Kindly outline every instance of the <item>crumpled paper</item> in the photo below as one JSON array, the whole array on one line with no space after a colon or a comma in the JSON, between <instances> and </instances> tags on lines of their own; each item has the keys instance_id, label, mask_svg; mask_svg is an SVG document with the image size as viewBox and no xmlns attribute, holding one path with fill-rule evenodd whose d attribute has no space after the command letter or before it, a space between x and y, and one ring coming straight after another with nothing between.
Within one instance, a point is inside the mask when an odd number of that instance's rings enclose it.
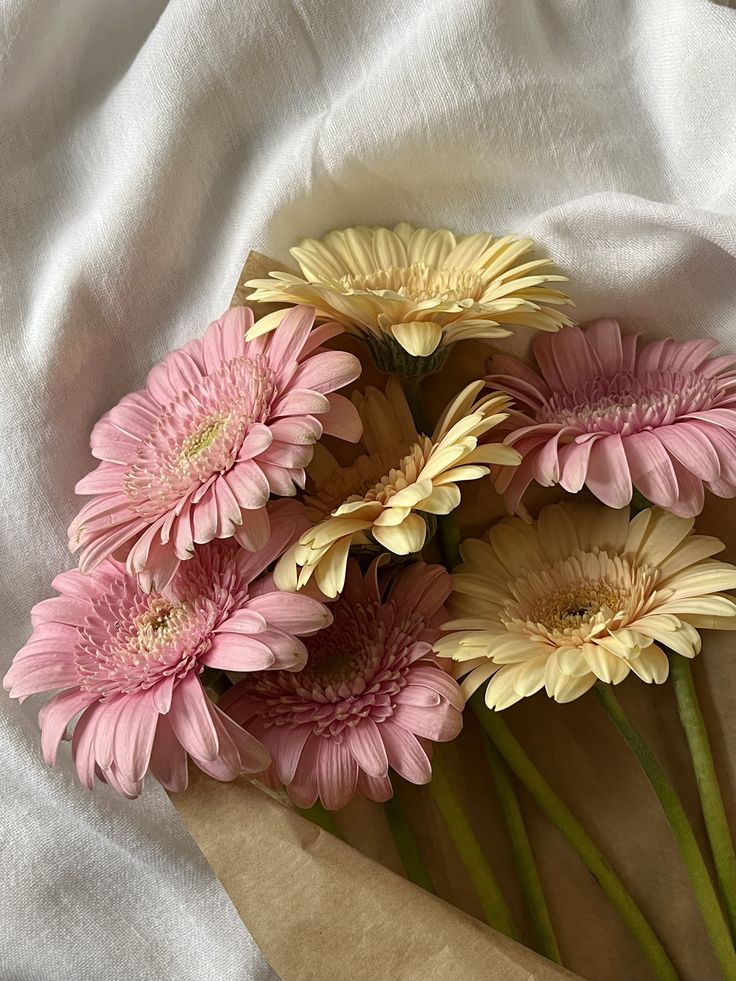
<instances>
[{"instance_id":1,"label":"crumpled paper","mask_svg":"<svg viewBox=\"0 0 736 981\"><path fill-rule=\"evenodd\" d=\"M425 788L402 785L397 789L422 845L440 900L398 876L399 862L380 805L357 800L336 817L340 830L351 845L332 837L246 781L220 785L193 770L188 792L173 799L181 817L229 894L246 925L283 981L374 981L378 978L412 981L472 981L476 979L549 981L577 976L596 981L642 981L652 976L639 950L576 855L522 790L520 798L567 971L479 923L480 908ZM633 758L592 694L561 707L540 694L506 711L503 716L538 767L594 837L647 916L684 979L714 979L720 976L678 852L656 798ZM477 722L468 711L462 736L444 751L478 836L498 876L524 940L530 940L501 818L482 753ZM617 688L619 699L659 756L685 804L707 859L708 849L686 742L681 731L670 684L649 687L632 677ZM705 631L703 653L694 664L695 680L706 716L728 812L735 813L736 695L729 674L734 643L732 634ZM470 342L454 348L439 384L425 386L430 412L435 418L448 398L478 374L489 350L486 344ZM465 534L480 534L504 509L487 480L464 485L462 513ZM696 527L727 542L726 561L736 559L736 526L731 503L710 498ZM247 302L243 282L283 266L251 252L232 302ZM539 488L528 496L532 513L550 499L550 492ZM381 384L381 377L368 367L358 385ZM517 338L503 348L524 354ZM341 341L359 353L360 343L350 338ZM273 307L260 306L257 317Z\"/></svg>"}]
</instances>

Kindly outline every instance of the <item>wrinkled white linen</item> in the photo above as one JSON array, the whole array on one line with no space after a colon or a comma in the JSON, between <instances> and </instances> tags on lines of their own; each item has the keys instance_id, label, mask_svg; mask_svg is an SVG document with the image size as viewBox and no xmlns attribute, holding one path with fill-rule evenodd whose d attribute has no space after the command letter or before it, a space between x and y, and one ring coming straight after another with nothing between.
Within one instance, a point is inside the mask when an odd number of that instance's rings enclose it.
<instances>
[{"instance_id":1,"label":"wrinkled white linen","mask_svg":"<svg viewBox=\"0 0 736 981\"><path fill-rule=\"evenodd\" d=\"M0 271L2 334L0 417L2 528L2 670L29 633L29 606L47 595L54 572L71 565L64 531L75 510L74 482L92 467L86 441L93 422L126 391L141 386L148 368L169 349L198 334L226 305L249 247L283 258L294 239L354 223L414 222L469 231L522 232L537 238L570 274L579 319L615 312L627 326L653 335L713 333L733 348L736 338L736 12L702 0L518 0L383 0L369 4L337 0L203 0L102 2L91 0L4 0L0 25ZM0 698L2 779L0 977L17 981L56 979L261 979L272 975L163 793L153 785L132 805L102 788L92 796L76 784L66 747L56 771L41 762L34 698L22 707Z\"/></svg>"}]
</instances>

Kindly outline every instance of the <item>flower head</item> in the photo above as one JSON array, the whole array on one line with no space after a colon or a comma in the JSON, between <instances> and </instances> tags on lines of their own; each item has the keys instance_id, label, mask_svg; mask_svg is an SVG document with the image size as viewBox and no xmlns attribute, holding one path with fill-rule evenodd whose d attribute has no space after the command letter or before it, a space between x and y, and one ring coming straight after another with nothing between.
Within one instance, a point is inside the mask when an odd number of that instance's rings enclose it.
<instances>
[{"instance_id":1,"label":"flower head","mask_svg":"<svg viewBox=\"0 0 736 981\"><path fill-rule=\"evenodd\" d=\"M144 389L125 397L95 425L91 439L92 454L103 462L77 485L77 493L93 495L69 528L71 549L81 548L80 569L88 572L108 556L126 557L130 574L140 574L144 588L164 589L181 562L192 557L194 545L232 536L248 550L263 548L270 535L267 504L270 495L291 496L304 484L304 468L311 459L314 445L324 431L355 442L360 437L360 425L353 404L334 392L360 374L360 362L349 353L321 350L319 344L342 330L332 323L312 331L313 311L303 307L293 309L272 335L247 342L244 335L253 323L252 311L243 307L229 310L203 336L171 354L150 372Z\"/></svg>"},{"instance_id":2,"label":"flower head","mask_svg":"<svg viewBox=\"0 0 736 981\"><path fill-rule=\"evenodd\" d=\"M207 699L200 676L205 666L237 671L295 671L304 666L308 652L298 636L316 632L332 620L327 608L309 596L278 593L270 579L258 577L295 535L294 507L285 503L273 513L271 541L261 552L246 552L234 542L213 542L198 549L193 560L183 564L164 593L145 593L118 560L107 558L85 577L78 570L62 573L52 583L60 596L40 602L32 611L34 632L3 680L12 697L22 699L36 693L58 691L39 713L44 757L52 765L69 722L79 715L72 738L72 750L80 780L91 789L96 774L126 796L138 796L148 769L168 789L181 792L187 785L187 754L207 773L223 781L261 770L270 763L268 754L255 738L244 731Z\"/></svg>"},{"instance_id":3,"label":"flower head","mask_svg":"<svg viewBox=\"0 0 736 981\"><path fill-rule=\"evenodd\" d=\"M443 606L452 586L444 568L416 563L392 575L378 572L379 559L374 561L364 579L355 560L351 560L342 597L332 606L333 624L306 641L310 658L299 673L267 672L245 678L225 695L220 705L268 749L274 762L265 779L275 787L284 784L296 805L309 808L319 796L329 810L344 807L357 792L381 802L392 796L389 766L410 782L421 784L431 780L430 742L452 740L461 729L463 700L457 683L441 669L431 650L446 612Z\"/></svg>"},{"instance_id":4,"label":"flower head","mask_svg":"<svg viewBox=\"0 0 736 981\"><path fill-rule=\"evenodd\" d=\"M546 486L558 483L574 494L585 485L604 503L617 509L630 503L634 487L651 502L684 517L697 515L703 508L704 486L720 497L736 497L736 356L713 357L718 342L708 339L679 342L670 340L650 342L637 352L637 337L622 335L616 320L600 320L583 329L568 326L555 335L537 336L532 344L539 374L515 358L497 355L490 364L489 386L511 394L520 409L509 418L515 429L506 440L520 451L524 460L516 471L501 471L495 487L505 494L508 509L514 512L532 479Z\"/></svg>"},{"instance_id":5,"label":"flower head","mask_svg":"<svg viewBox=\"0 0 736 981\"><path fill-rule=\"evenodd\" d=\"M552 273L548 258L519 262L533 247L531 239L495 238L487 233L459 237L447 230L417 229L402 222L393 229L359 226L331 232L321 239L306 239L290 251L299 264L303 276L272 271L270 279L249 281L246 285L254 288L253 301L312 304L320 316L336 320L369 343L380 368L411 374L436 369L437 352L458 340L507 336L511 326L522 325L553 331L570 321L553 307L570 302L567 297L547 284L567 279ZM254 329L269 329L267 322ZM419 366L412 366L412 359L419 359Z\"/></svg>"},{"instance_id":6,"label":"flower head","mask_svg":"<svg viewBox=\"0 0 736 981\"><path fill-rule=\"evenodd\" d=\"M351 467L340 467L321 446L310 472L316 488L306 497L307 513L314 524L280 560L274 575L281 589L301 589L314 575L318 586L326 596L335 597L342 588L350 545L377 545L396 555L410 555L422 549L428 532L424 515L444 515L457 508L461 498L458 483L488 475L487 464L516 463L519 458L515 451L499 443L478 446L480 437L506 418L507 397L495 395L478 398L484 383L471 383L448 405L431 438L417 432L399 381L392 377L383 392L371 387L363 394L354 395L363 424L363 444L366 451Z\"/></svg>"},{"instance_id":7,"label":"flower head","mask_svg":"<svg viewBox=\"0 0 736 981\"><path fill-rule=\"evenodd\" d=\"M725 547L718 539L692 534L693 522L656 508L643 510L630 521L628 509L614 510L587 503L567 502L543 508L536 522L530 525L518 518L506 518L490 529L485 540L467 540L461 547L463 563L454 571L451 610L458 617L443 626L448 634L434 646L438 653L459 662L457 674L468 674L463 686L467 696L488 680L485 703L498 711L545 687L548 695L560 702L572 701L599 680L616 685L633 672L646 683L662 683L668 676L669 663L662 646L691 659L702 649L698 628L735 629L736 603L720 591L736 587L736 567L710 558Z\"/></svg>"}]
</instances>

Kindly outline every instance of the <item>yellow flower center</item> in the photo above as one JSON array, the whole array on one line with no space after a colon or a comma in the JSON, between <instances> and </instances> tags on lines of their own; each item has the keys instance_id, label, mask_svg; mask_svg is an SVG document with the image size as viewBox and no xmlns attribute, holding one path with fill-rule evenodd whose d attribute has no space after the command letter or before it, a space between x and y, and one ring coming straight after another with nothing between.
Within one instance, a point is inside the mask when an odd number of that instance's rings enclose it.
<instances>
[{"instance_id":1,"label":"yellow flower center","mask_svg":"<svg viewBox=\"0 0 736 981\"><path fill-rule=\"evenodd\" d=\"M191 434L184 440L180 453L180 460L182 464L189 464L196 460L199 455L213 444L217 438L224 430L229 416L222 414L211 417L195 432Z\"/></svg>"},{"instance_id":2,"label":"yellow flower center","mask_svg":"<svg viewBox=\"0 0 736 981\"><path fill-rule=\"evenodd\" d=\"M486 281L482 274L459 268L433 268L423 263L416 262L406 267L394 266L387 269L376 269L367 274L343 276L335 285L344 293L389 291L416 302L441 298L445 300L479 300L485 291Z\"/></svg>"}]
</instances>

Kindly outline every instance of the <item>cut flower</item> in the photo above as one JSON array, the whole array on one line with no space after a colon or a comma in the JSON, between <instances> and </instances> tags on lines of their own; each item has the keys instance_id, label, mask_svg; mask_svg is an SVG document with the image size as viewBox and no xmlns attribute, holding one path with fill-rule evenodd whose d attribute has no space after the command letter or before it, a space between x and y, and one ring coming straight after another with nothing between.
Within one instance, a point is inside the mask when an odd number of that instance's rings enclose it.
<instances>
[{"instance_id":1,"label":"cut flower","mask_svg":"<svg viewBox=\"0 0 736 981\"><path fill-rule=\"evenodd\" d=\"M292 800L300 807L312 807L318 796L327 809L341 809L358 792L379 802L392 796L389 767L414 784L426 784L431 778L431 742L452 740L461 730L463 701L458 685L440 666L431 651L446 613L443 605L451 589L450 577L442 567L417 563L396 572L379 571L380 560L374 560L364 578L355 559L350 562L343 594L331 608L335 622L306 641L310 658L299 673L265 672L243 680L225 695L220 706L267 748L274 762L263 778L274 788L285 785Z\"/></svg>"},{"instance_id":2,"label":"cut flower","mask_svg":"<svg viewBox=\"0 0 736 981\"><path fill-rule=\"evenodd\" d=\"M297 505L280 501L272 516L271 540L261 552L248 552L232 541L211 543L198 549L193 560L183 564L164 593L145 593L117 559L105 559L87 576L76 570L61 574L52 583L60 595L33 607L33 635L15 659L3 682L12 697L23 699L36 693L58 691L39 713L44 757L52 765L69 722L79 715L72 738L72 752L81 782L91 789L97 775L127 797L138 797L148 770L169 790L182 791L187 786L187 753L203 771L217 779L230 780L242 773L259 772L270 763L267 751L209 700L199 677L206 666L240 672L271 670L291 672L302 668L308 655L300 636L316 632L332 621L328 608L308 596L279 593L263 572L292 539L298 526Z\"/></svg>"},{"instance_id":3,"label":"cut flower","mask_svg":"<svg viewBox=\"0 0 736 981\"><path fill-rule=\"evenodd\" d=\"M572 701L599 680L617 685L633 671L643 682L663 683L670 667L663 647L692 659L702 648L698 628L735 629L736 603L721 592L736 587L736 567L710 558L725 547L718 539L692 534L693 522L656 508L644 510L630 520L628 509L614 510L587 503L567 502L543 508L533 525L518 518L506 518L490 529L485 540L467 540L461 545L462 564L453 572L452 620L443 626L448 633L434 647L440 655L455 659L457 675L467 675L463 687L467 697L488 680L485 697L489 708L501 710L545 687L548 695L560 702Z\"/></svg>"},{"instance_id":4,"label":"cut flower","mask_svg":"<svg viewBox=\"0 0 736 981\"><path fill-rule=\"evenodd\" d=\"M307 515L315 523L280 560L274 574L280 589L300 589L314 576L318 587L327 597L335 597L341 591L351 545L378 546L398 556L419 553L428 534L424 515L443 515L452 511L460 504L459 482L483 477L489 473L488 465L518 463L518 453L500 443L479 445L480 438L505 419L508 397L496 395L478 397L484 382L471 383L448 405L431 438L417 433L400 381L391 377L383 393L373 387L354 395L363 425L362 443L366 451L351 467L342 467L321 446L309 471L315 490L306 497Z\"/></svg>"},{"instance_id":5,"label":"cut flower","mask_svg":"<svg viewBox=\"0 0 736 981\"><path fill-rule=\"evenodd\" d=\"M431 358L438 350L463 339L505 337L516 324L552 331L571 321L553 307L570 302L566 295L547 285L567 279L551 271L552 263L547 258L519 261L533 249L532 239L496 238L486 233L458 237L446 229L436 230L399 223L394 229L360 226L330 232L321 239L305 239L290 252L300 265L302 276L279 272L270 272L270 279L249 281L253 301L312 304L319 316L335 320L370 343L380 368L398 370L392 348L418 359ZM256 325L253 333L269 328L268 320ZM278 321L279 314L271 314L272 322ZM413 373L405 357L407 373Z\"/></svg>"},{"instance_id":6,"label":"cut flower","mask_svg":"<svg viewBox=\"0 0 736 981\"><path fill-rule=\"evenodd\" d=\"M311 459L315 442L326 432L356 442L360 435L360 422L352 402L334 391L355 379L361 371L359 360L349 353L319 349L322 342L341 332L339 325L329 323L313 330L314 311L304 307L292 309L274 334L247 342L244 335L253 324L253 315L249 308L232 308L210 326L202 340L194 340L169 355L149 373L144 390L126 396L96 424L91 437L92 454L103 462L77 484L76 493L94 495L69 527L70 548L81 549L80 570L87 573L108 556L126 557L130 574L139 574L144 588L163 590L183 560L191 558L195 545L233 536L246 549L259 550L269 539L269 495L292 496L305 482L304 468Z\"/></svg>"},{"instance_id":7,"label":"cut flower","mask_svg":"<svg viewBox=\"0 0 736 981\"><path fill-rule=\"evenodd\" d=\"M539 369L538 373L514 357L499 355L490 362L489 386L512 395L518 408L508 420L515 428L505 441L519 450L524 460L516 470L499 473L496 488L504 494L509 511L515 511L532 479L547 487L557 483L573 494L585 486L604 503L617 509L630 503L634 487L649 501L685 518L699 514L704 504L704 486L719 497L736 497L736 355L713 357L717 342L710 338L683 342L669 340L649 342L637 352L637 336L624 336L615 320L599 320L582 329L568 326L555 335L536 336L532 347Z\"/></svg>"}]
</instances>

